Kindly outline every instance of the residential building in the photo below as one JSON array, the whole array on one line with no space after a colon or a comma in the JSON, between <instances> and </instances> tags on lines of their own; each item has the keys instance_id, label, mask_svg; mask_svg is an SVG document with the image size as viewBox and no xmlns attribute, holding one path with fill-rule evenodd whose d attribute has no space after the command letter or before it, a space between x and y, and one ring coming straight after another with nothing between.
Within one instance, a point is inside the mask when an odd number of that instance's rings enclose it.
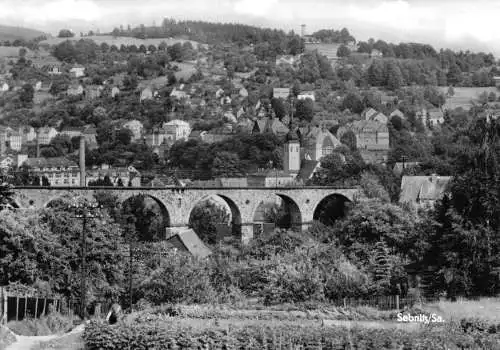
<instances>
[{"instance_id":1,"label":"residential building","mask_svg":"<svg viewBox=\"0 0 500 350\"><path fill-rule=\"evenodd\" d=\"M0 80L0 92L5 92L9 91L9 84L6 83L8 82L1 82Z\"/></svg>"},{"instance_id":2,"label":"residential building","mask_svg":"<svg viewBox=\"0 0 500 350\"><path fill-rule=\"evenodd\" d=\"M81 127L65 127L60 133L60 135L66 136L70 139L72 139L74 137L78 137L82 136L82 131L83 131Z\"/></svg>"},{"instance_id":3,"label":"residential building","mask_svg":"<svg viewBox=\"0 0 500 350\"><path fill-rule=\"evenodd\" d=\"M70 69L70 73L72 76L76 78L83 77L85 76L85 68L83 67L74 67Z\"/></svg>"},{"instance_id":4,"label":"residential building","mask_svg":"<svg viewBox=\"0 0 500 350\"><path fill-rule=\"evenodd\" d=\"M190 96L185 91L179 90L175 88L174 88L169 96L175 98L179 100L185 99L184 100L190 99L189 98Z\"/></svg>"},{"instance_id":5,"label":"residential building","mask_svg":"<svg viewBox=\"0 0 500 350\"><path fill-rule=\"evenodd\" d=\"M89 85L91 86L87 86L84 91L85 98L89 100L93 100L98 98L101 97L102 92L104 88L103 86L99 85Z\"/></svg>"},{"instance_id":6,"label":"residential building","mask_svg":"<svg viewBox=\"0 0 500 350\"><path fill-rule=\"evenodd\" d=\"M118 87L114 86L111 90L111 97L113 98L117 97L120 93L120 89Z\"/></svg>"},{"instance_id":7,"label":"residential building","mask_svg":"<svg viewBox=\"0 0 500 350\"><path fill-rule=\"evenodd\" d=\"M320 161L322 157L333 153L335 148L341 145L340 141L327 129L324 127L310 127L299 129L299 134L302 146L301 157L302 159L309 160Z\"/></svg>"},{"instance_id":8,"label":"residential building","mask_svg":"<svg viewBox=\"0 0 500 350\"><path fill-rule=\"evenodd\" d=\"M67 90L67 95L70 96L78 96L83 95L84 91L84 89L82 85L80 84L72 84Z\"/></svg>"},{"instance_id":9,"label":"residential building","mask_svg":"<svg viewBox=\"0 0 500 350\"><path fill-rule=\"evenodd\" d=\"M22 135L17 131L13 131L8 134L8 144L11 150L18 151L20 151L23 143L22 140Z\"/></svg>"},{"instance_id":10,"label":"residential building","mask_svg":"<svg viewBox=\"0 0 500 350\"><path fill-rule=\"evenodd\" d=\"M403 112L398 109L395 109L389 116L390 120L391 119L396 116L402 119L405 119L405 116Z\"/></svg>"},{"instance_id":11,"label":"residential building","mask_svg":"<svg viewBox=\"0 0 500 350\"><path fill-rule=\"evenodd\" d=\"M273 169L261 169L254 173L248 174L247 178L248 186L251 187L283 187L290 186L297 183L295 180L297 173L291 173L286 171Z\"/></svg>"},{"instance_id":12,"label":"residential building","mask_svg":"<svg viewBox=\"0 0 500 350\"><path fill-rule=\"evenodd\" d=\"M374 49L373 49L370 54L371 58L383 58L383 53L381 51Z\"/></svg>"},{"instance_id":13,"label":"residential building","mask_svg":"<svg viewBox=\"0 0 500 350\"><path fill-rule=\"evenodd\" d=\"M310 100L315 101L315 95L314 91L303 91L305 92L301 92L297 97L298 100L312 99Z\"/></svg>"},{"instance_id":14,"label":"residential building","mask_svg":"<svg viewBox=\"0 0 500 350\"><path fill-rule=\"evenodd\" d=\"M361 115L364 120L371 121L376 121L380 123L386 124L388 122L388 118L382 113L377 111L372 108L369 108L364 111L363 111Z\"/></svg>"},{"instance_id":15,"label":"residential building","mask_svg":"<svg viewBox=\"0 0 500 350\"><path fill-rule=\"evenodd\" d=\"M249 94L248 93L247 88L246 90L243 86L240 90L239 88L239 96L244 98L248 97Z\"/></svg>"},{"instance_id":16,"label":"residential building","mask_svg":"<svg viewBox=\"0 0 500 350\"><path fill-rule=\"evenodd\" d=\"M278 118L273 118L265 117L255 121L252 131L253 134L262 133L272 133L279 137L284 137L288 134L289 130Z\"/></svg>"},{"instance_id":17,"label":"residential building","mask_svg":"<svg viewBox=\"0 0 500 350\"><path fill-rule=\"evenodd\" d=\"M61 75L62 73L60 65L48 65L50 66L46 66L46 70L49 75Z\"/></svg>"},{"instance_id":18,"label":"residential building","mask_svg":"<svg viewBox=\"0 0 500 350\"><path fill-rule=\"evenodd\" d=\"M389 132L386 124L375 121L365 120L356 121L340 128L337 132L338 137L341 138L343 134L349 130L353 132L356 137L356 144L358 149L371 150L382 150L387 151L389 148Z\"/></svg>"},{"instance_id":19,"label":"residential building","mask_svg":"<svg viewBox=\"0 0 500 350\"><path fill-rule=\"evenodd\" d=\"M169 135L173 142L176 142L180 140L188 140L189 136L191 132L191 127L189 123L181 120L176 119L166 123L164 123L162 127L165 131L167 135Z\"/></svg>"},{"instance_id":20,"label":"residential building","mask_svg":"<svg viewBox=\"0 0 500 350\"><path fill-rule=\"evenodd\" d=\"M223 89L221 88L219 88L215 93L216 99L219 99L223 97L225 93Z\"/></svg>"},{"instance_id":21,"label":"residential building","mask_svg":"<svg viewBox=\"0 0 500 350\"><path fill-rule=\"evenodd\" d=\"M420 164L420 162L396 162L393 168L393 172L395 175L400 176L406 168L407 169L413 169L419 166Z\"/></svg>"},{"instance_id":22,"label":"residential building","mask_svg":"<svg viewBox=\"0 0 500 350\"><path fill-rule=\"evenodd\" d=\"M444 114L442 110L437 108L432 108L427 111L427 123L433 126L439 125L444 123Z\"/></svg>"},{"instance_id":23,"label":"residential building","mask_svg":"<svg viewBox=\"0 0 500 350\"><path fill-rule=\"evenodd\" d=\"M144 101L145 100L149 100L153 99L153 91L150 87L146 87L146 88L142 90L140 97L140 102Z\"/></svg>"},{"instance_id":24,"label":"residential building","mask_svg":"<svg viewBox=\"0 0 500 350\"><path fill-rule=\"evenodd\" d=\"M129 129L132 133L132 141L135 142L141 139L144 126L143 125L140 121L136 120L130 120L121 125L123 126L121 127Z\"/></svg>"},{"instance_id":25,"label":"residential building","mask_svg":"<svg viewBox=\"0 0 500 350\"><path fill-rule=\"evenodd\" d=\"M276 61L275 62L276 66L283 65L288 65L293 66L300 58L300 56L297 57L292 55L281 55L276 57Z\"/></svg>"},{"instance_id":26,"label":"residential building","mask_svg":"<svg viewBox=\"0 0 500 350\"><path fill-rule=\"evenodd\" d=\"M80 173L78 164L64 157L56 157L52 158L28 158L20 165L26 168L32 175L37 176L41 179L44 177L48 180L50 186L59 187L76 187L80 186Z\"/></svg>"},{"instance_id":27,"label":"residential building","mask_svg":"<svg viewBox=\"0 0 500 350\"><path fill-rule=\"evenodd\" d=\"M22 137L22 144L33 141L36 139L36 132L34 128L30 126L23 126L18 129L18 131Z\"/></svg>"},{"instance_id":28,"label":"residential building","mask_svg":"<svg viewBox=\"0 0 500 350\"><path fill-rule=\"evenodd\" d=\"M38 143L41 145L46 145L50 144L51 141L58 133L56 129L51 127L43 127L39 129L38 129L37 133Z\"/></svg>"},{"instance_id":29,"label":"residential building","mask_svg":"<svg viewBox=\"0 0 500 350\"><path fill-rule=\"evenodd\" d=\"M452 178L449 176L439 176L435 174L429 176L403 176L401 184L401 190L399 202L403 204L410 204L415 209L424 208L428 207L432 208L437 200L442 198Z\"/></svg>"},{"instance_id":30,"label":"residential building","mask_svg":"<svg viewBox=\"0 0 500 350\"><path fill-rule=\"evenodd\" d=\"M290 95L290 89L288 88L273 88L273 97L275 98L288 99L288 98Z\"/></svg>"},{"instance_id":31,"label":"residential building","mask_svg":"<svg viewBox=\"0 0 500 350\"><path fill-rule=\"evenodd\" d=\"M29 157L25 154L18 154L16 155L10 155L0 156L0 169L4 171L11 169L15 169L19 168L20 165L24 163L24 161Z\"/></svg>"},{"instance_id":32,"label":"residential building","mask_svg":"<svg viewBox=\"0 0 500 350\"><path fill-rule=\"evenodd\" d=\"M106 164L102 164L101 167L95 167L91 169L86 169L86 185L89 186L89 183L99 181L97 180L102 180L107 176L110 180L113 186L118 186L123 185L123 187L141 187L141 177L139 172L135 168L131 167L117 167L113 168Z\"/></svg>"}]
</instances>

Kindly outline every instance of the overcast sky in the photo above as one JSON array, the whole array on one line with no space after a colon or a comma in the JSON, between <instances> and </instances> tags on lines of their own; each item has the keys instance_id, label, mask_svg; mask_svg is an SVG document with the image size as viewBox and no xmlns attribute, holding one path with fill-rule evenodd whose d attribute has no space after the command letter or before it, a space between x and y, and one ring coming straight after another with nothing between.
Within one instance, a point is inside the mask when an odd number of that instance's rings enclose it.
<instances>
[{"instance_id":1,"label":"overcast sky","mask_svg":"<svg viewBox=\"0 0 500 350\"><path fill-rule=\"evenodd\" d=\"M411 41L430 43L437 48L444 47L491 51L500 56L500 30L496 30L496 23L500 16L500 1L494 0L319 0L300 1L294 0L118 0L0 0L0 24L25 26L55 33L62 27L68 27L78 32L98 28L102 31L107 31L120 24L152 24L154 20L159 25L163 17L172 17L178 19L198 19L226 22L238 22L256 25L276 27L300 32L300 24L306 24L309 33L322 28L342 29L345 25L358 40L365 40L372 37L394 42Z\"/></svg>"}]
</instances>

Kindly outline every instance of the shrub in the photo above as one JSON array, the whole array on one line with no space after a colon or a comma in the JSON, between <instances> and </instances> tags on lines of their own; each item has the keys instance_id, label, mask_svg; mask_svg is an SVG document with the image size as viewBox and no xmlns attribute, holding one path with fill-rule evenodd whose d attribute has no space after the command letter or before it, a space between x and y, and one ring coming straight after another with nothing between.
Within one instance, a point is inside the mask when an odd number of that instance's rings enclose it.
<instances>
[{"instance_id":1,"label":"shrub","mask_svg":"<svg viewBox=\"0 0 500 350\"><path fill-rule=\"evenodd\" d=\"M13 332L19 335L30 336L40 336L47 335L64 333L70 330L73 326L73 320L77 317L70 317L62 315L59 313L54 313L44 316L38 319L29 318L21 321L9 322L7 325Z\"/></svg>"},{"instance_id":2,"label":"shrub","mask_svg":"<svg viewBox=\"0 0 500 350\"><path fill-rule=\"evenodd\" d=\"M143 291L144 298L155 304L170 302L201 303L206 303L214 300L215 292L210 282L210 272L208 266L205 262L183 254L173 253L166 259L163 259L162 266L152 272L150 276L142 282L139 288Z\"/></svg>"},{"instance_id":3,"label":"shrub","mask_svg":"<svg viewBox=\"0 0 500 350\"><path fill-rule=\"evenodd\" d=\"M16 341L16 337L15 336L10 330L5 327L1 325L0 326L0 349L5 349L10 345Z\"/></svg>"}]
</instances>

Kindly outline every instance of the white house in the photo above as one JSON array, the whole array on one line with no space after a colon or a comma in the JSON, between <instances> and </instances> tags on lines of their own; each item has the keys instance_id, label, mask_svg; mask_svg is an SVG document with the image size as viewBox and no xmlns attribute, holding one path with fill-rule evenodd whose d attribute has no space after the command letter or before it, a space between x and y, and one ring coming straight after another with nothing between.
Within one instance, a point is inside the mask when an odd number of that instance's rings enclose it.
<instances>
[{"instance_id":1,"label":"white house","mask_svg":"<svg viewBox=\"0 0 500 350\"><path fill-rule=\"evenodd\" d=\"M167 123L163 123L163 128L168 136L172 136L171 139L175 142L181 140L188 140L189 136L191 132L191 128L189 123L181 120L173 120Z\"/></svg>"},{"instance_id":2,"label":"white house","mask_svg":"<svg viewBox=\"0 0 500 350\"><path fill-rule=\"evenodd\" d=\"M85 75L85 68L83 67L74 67L70 69L70 74L72 74L75 78L84 77Z\"/></svg>"},{"instance_id":3,"label":"white house","mask_svg":"<svg viewBox=\"0 0 500 350\"><path fill-rule=\"evenodd\" d=\"M315 101L315 95L314 91L306 91L301 93L296 97L300 100L304 100L308 98L312 100L313 101Z\"/></svg>"},{"instance_id":4,"label":"white house","mask_svg":"<svg viewBox=\"0 0 500 350\"><path fill-rule=\"evenodd\" d=\"M142 132L144 127L142 123L140 121L136 120L130 120L122 125L122 127L129 129L132 133L132 141L136 141L140 139L142 135Z\"/></svg>"},{"instance_id":5,"label":"white house","mask_svg":"<svg viewBox=\"0 0 500 350\"><path fill-rule=\"evenodd\" d=\"M50 144L51 140L56 136L58 135L58 133L56 129L52 127L43 127L38 130L38 141L40 145L45 145Z\"/></svg>"},{"instance_id":6,"label":"white house","mask_svg":"<svg viewBox=\"0 0 500 350\"><path fill-rule=\"evenodd\" d=\"M9 85L5 82L0 82L0 92L5 92L9 91Z\"/></svg>"}]
</instances>

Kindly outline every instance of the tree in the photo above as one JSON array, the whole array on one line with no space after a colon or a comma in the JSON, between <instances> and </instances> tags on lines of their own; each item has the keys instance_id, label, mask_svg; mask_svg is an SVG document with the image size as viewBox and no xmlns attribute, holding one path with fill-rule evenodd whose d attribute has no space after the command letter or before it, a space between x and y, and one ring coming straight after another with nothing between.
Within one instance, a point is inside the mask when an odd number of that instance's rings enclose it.
<instances>
[{"instance_id":1,"label":"tree","mask_svg":"<svg viewBox=\"0 0 500 350\"><path fill-rule=\"evenodd\" d=\"M217 224L228 224L231 216L223 206L213 201L208 200L201 203L194 208L190 216L189 225L198 235L203 241L209 244L217 244Z\"/></svg>"},{"instance_id":2,"label":"tree","mask_svg":"<svg viewBox=\"0 0 500 350\"><path fill-rule=\"evenodd\" d=\"M340 45L337 51L337 56L340 57L346 57L350 56L351 52L351 50L345 45Z\"/></svg>"},{"instance_id":3,"label":"tree","mask_svg":"<svg viewBox=\"0 0 500 350\"><path fill-rule=\"evenodd\" d=\"M129 238L134 237L136 241L145 242L157 241L164 238L164 229L168 224L168 214L163 213L161 206L152 199L143 195L139 195L131 198L124 202L122 208L122 225L124 225L129 232Z\"/></svg>"},{"instance_id":4,"label":"tree","mask_svg":"<svg viewBox=\"0 0 500 350\"><path fill-rule=\"evenodd\" d=\"M61 38L71 38L75 36L75 35L71 30L67 29L61 29L59 32L58 37Z\"/></svg>"},{"instance_id":5,"label":"tree","mask_svg":"<svg viewBox=\"0 0 500 350\"><path fill-rule=\"evenodd\" d=\"M12 187L9 183L5 182L0 184L0 210L4 208L6 207L4 206L11 204L12 202L12 198L14 194Z\"/></svg>"},{"instance_id":6,"label":"tree","mask_svg":"<svg viewBox=\"0 0 500 350\"><path fill-rule=\"evenodd\" d=\"M395 91L399 89L404 83L403 76L399 67L397 63L396 62L391 60L386 63L386 75L387 87L392 90Z\"/></svg>"},{"instance_id":7,"label":"tree","mask_svg":"<svg viewBox=\"0 0 500 350\"><path fill-rule=\"evenodd\" d=\"M121 144L124 145L129 145L131 142L133 134L131 130L127 128L123 128L119 130L118 131L116 135L116 141Z\"/></svg>"},{"instance_id":8,"label":"tree","mask_svg":"<svg viewBox=\"0 0 500 350\"><path fill-rule=\"evenodd\" d=\"M345 145L352 151L356 151L357 149L357 141L356 136L352 130L347 130L349 131L344 132L340 138L340 142Z\"/></svg>"},{"instance_id":9,"label":"tree","mask_svg":"<svg viewBox=\"0 0 500 350\"><path fill-rule=\"evenodd\" d=\"M213 177L238 177L245 176L241 168L241 162L239 158L238 154L224 151L217 154L213 161L212 166L211 172Z\"/></svg>"},{"instance_id":10,"label":"tree","mask_svg":"<svg viewBox=\"0 0 500 350\"><path fill-rule=\"evenodd\" d=\"M314 103L311 99L307 98L303 100L298 100L296 104L296 111L295 116L301 120L307 121L308 122L312 121L312 120L314 116Z\"/></svg>"},{"instance_id":11,"label":"tree","mask_svg":"<svg viewBox=\"0 0 500 350\"><path fill-rule=\"evenodd\" d=\"M33 101L34 93L34 89L32 85L30 84L24 84L22 87L22 89L19 97L24 106L31 104Z\"/></svg>"}]
</instances>

